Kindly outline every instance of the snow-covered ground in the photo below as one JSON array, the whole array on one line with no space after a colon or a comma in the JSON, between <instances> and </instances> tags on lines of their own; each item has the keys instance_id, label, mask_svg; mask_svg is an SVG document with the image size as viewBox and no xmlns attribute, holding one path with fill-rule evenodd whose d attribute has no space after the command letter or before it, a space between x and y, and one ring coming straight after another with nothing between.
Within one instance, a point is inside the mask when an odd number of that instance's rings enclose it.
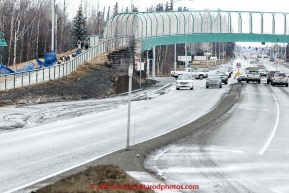
<instances>
[{"instance_id":1,"label":"snow-covered ground","mask_svg":"<svg viewBox=\"0 0 289 193\"><path fill-rule=\"evenodd\" d=\"M100 99L95 99L79 101L63 102L52 103L42 104L27 106L15 106L17 105L2 107L0 109L0 134L4 132L11 131L17 129L24 129L33 127L54 122L60 120L70 119L76 117L89 114L98 112L108 110L127 103L128 98L127 94L123 94L112 98ZM132 93L132 100L148 100L154 98L164 93L155 87L142 90ZM161 88L166 86L165 82L162 82L156 87Z\"/></svg>"}]
</instances>

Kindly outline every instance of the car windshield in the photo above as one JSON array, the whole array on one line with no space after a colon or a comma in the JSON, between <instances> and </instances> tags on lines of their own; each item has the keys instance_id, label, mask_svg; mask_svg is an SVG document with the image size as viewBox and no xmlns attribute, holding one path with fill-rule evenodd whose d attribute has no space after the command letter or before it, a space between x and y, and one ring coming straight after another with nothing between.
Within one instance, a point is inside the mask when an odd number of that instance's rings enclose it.
<instances>
[{"instance_id":1,"label":"car windshield","mask_svg":"<svg viewBox=\"0 0 289 193\"><path fill-rule=\"evenodd\" d=\"M284 73L276 73L276 76L281 77L286 77L286 74Z\"/></svg>"},{"instance_id":2,"label":"car windshield","mask_svg":"<svg viewBox=\"0 0 289 193\"><path fill-rule=\"evenodd\" d=\"M208 78L211 79L219 79L220 77L216 75L209 75Z\"/></svg>"},{"instance_id":3,"label":"car windshield","mask_svg":"<svg viewBox=\"0 0 289 193\"><path fill-rule=\"evenodd\" d=\"M250 71L247 73L252 74L259 74L259 71Z\"/></svg>"},{"instance_id":4,"label":"car windshield","mask_svg":"<svg viewBox=\"0 0 289 193\"><path fill-rule=\"evenodd\" d=\"M190 80L192 78L190 76L186 75L180 75L179 77L178 75L178 80Z\"/></svg>"},{"instance_id":5,"label":"car windshield","mask_svg":"<svg viewBox=\"0 0 289 193\"><path fill-rule=\"evenodd\" d=\"M259 69L260 72L266 72L266 70L264 69Z\"/></svg>"},{"instance_id":6,"label":"car windshield","mask_svg":"<svg viewBox=\"0 0 289 193\"><path fill-rule=\"evenodd\" d=\"M216 75L222 75L226 76L226 73L222 71L223 72L217 72Z\"/></svg>"}]
</instances>

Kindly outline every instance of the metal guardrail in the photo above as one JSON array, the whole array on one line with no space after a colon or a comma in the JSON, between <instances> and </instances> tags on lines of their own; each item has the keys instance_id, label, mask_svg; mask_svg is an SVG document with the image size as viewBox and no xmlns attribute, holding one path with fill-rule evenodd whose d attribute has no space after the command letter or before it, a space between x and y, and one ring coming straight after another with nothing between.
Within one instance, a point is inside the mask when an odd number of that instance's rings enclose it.
<instances>
[{"instance_id":1,"label":"metal guardrail","mask_svg":"<svg viewBox=\"0 0 289 193\"><path fill-rule=\"evenodd\" d=\"M48 67L40 68L29 71L13 73L11 74L4 74L0 75L0 90L5 90L22 87L47 81L56 79L61 78L68 75L77 69L79 65L94 58L101 53L105 52L107 45L107 41L104 41L78 55L72 59L63 63Z\"/></svg>"}]
</instances>

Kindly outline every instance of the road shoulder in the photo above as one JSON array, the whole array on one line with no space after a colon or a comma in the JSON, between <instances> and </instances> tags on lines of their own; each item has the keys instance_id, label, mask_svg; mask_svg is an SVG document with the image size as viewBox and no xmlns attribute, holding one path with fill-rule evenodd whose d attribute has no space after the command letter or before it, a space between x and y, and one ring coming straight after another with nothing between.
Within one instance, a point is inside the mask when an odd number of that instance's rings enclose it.
<instances>
[{"instance_id":1,"label":"road shoulder","mask_svg":"<svg viewBox=\"0 0 289 193\"><path fill-rule=\"evenodd\" d=\"M205 115L194 121L188 124L166 134L144 142L131 146L129 150L123 149L110 154L104 156L87 164L78 167L74 169L48 179L33 185L24 189L29 191L37 189L44 186L48 184L52 184L66 177L83 171L90 166L95 166L105 164L112 164L118 166L122 169L126 171L147 172L143 164L145 159L147 155L157 149L161 148L177 141L202 129L206 129L213 121L219 118L227 112L237 101L239 97L242 83L237 83L231 85L228 91L214 108L209 112Z\"/></svg>"}]
</instances>

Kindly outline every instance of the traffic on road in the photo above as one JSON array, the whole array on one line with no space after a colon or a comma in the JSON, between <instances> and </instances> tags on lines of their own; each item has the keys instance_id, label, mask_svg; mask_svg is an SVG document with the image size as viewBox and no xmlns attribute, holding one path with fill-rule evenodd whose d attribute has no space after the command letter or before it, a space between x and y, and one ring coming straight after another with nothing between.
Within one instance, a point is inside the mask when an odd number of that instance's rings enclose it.
<instances>
[{"instance_id":1,"label":"traffic on road","mask_svg":"<svg viewBox=\"0 0 289 193\"><path fill-rule=\"evenodd\" d=\"M241 94L238 98L238 102L222 117L217 120L206 130L201 130L164 148L157 150L148 157L145 162L146 168L154 172L163 178L167 182L182 184L189 184L193 183L199 186L201 192L288 192L289 188L289 182L288 178L289 168L289 164L285 161L289 159L289 146L287 142L289 135L288 131L289 121L287 117L289 113L289 104L287 103L289 94L288 85L288 75L289 69L282 65L277 66L267 58L259 59L259 64L251 64L249 59L237 58L234 62L234 67L236 63L242 63L241 67L233 69L238 74L229 80L229 84L241 81L243 85ZM262 70L257 69L265 69L266 73ZM212 71L209 71L209 78ZM254 75L255 80L250 74Z\"/></svg>"}]
</instances>

